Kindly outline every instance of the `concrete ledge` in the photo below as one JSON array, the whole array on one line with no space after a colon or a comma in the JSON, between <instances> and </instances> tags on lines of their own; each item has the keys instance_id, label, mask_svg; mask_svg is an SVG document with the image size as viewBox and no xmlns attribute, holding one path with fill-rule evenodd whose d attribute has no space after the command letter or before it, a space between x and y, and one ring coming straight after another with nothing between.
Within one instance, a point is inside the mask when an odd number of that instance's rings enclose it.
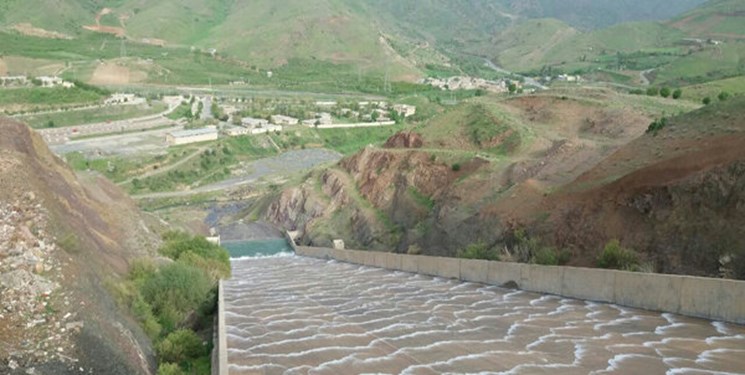
<instances>
[{"instance_id":1,"label":"concrete ledge","mask_svg":"<svg viewBox=\"0 0 745 375\"><path fill-rule=\"evenodd\" d=\"M610 270L536 265L422 256L377 252L338 250L298 247L296 251L298 255L327 259L334 259L350 263L433 276L501 286L512 281L521 289L534 292L547 293L586 300L612 303L632 307L680 314L741 324L745 324L745 281L739 281L672 275L638 273Z\"/></svg>"},{"instance_id":2,"label":"concrete ledge","mask_svg":"<svg viewBox=\"0 0 745 375\"><path fill-rule=\"evenodd\" d=\"M564 267L550 266L543 266L531 264L525 264L521 269L521 276L519 284L520 289L537 292L556 294L562 294L562 281L564 273Z\"/></svg>"},{"instance_id":3,"label":"concrete ledge","mask_svg":"<svg viewBox=\"0 0 745 375\"><path fill-rule=\"evenodd\" d=\"M217 342L218 350L218 369L217 373L220 375L228 375L229 371L228 366L228 355L226 326L225 317L224 294L223 289L224 289L222 280L220 279L218 289L218 344Z\"/></svg>"},{"instance_id":4,"label":"concrete ledge","mask_svg":"<svg viewBox=\"0 0 745 375\"><path fill-rule=\"evenodd\" d=\"M385 259L385 264L383 268L384 268L392 270L398 270L398 271L402 270L402 262L403 256L399 254L391 253L387 253Z\"/></svg>"},{"instance_id":5,"label":"concrete ledge","mask_svg":"<svg viewBox=\"0 0 745 375\"><path fill-rule=\"evenodd\" d=\"M418 273L432 276L455 279L460 279L460 259L448 258L435 257L421 256L416 258L418 265Z\"/></svg>"},{"instance_id":6,"label":"concrete ledge","mask_svg":"<svg viewBox=\"0 0 745 375\"><path fill-rule=\"evenodd\" d=\"M741 324L745 324L745 287L742 282L731 280L725 280L690 277L686 277L682 279L681 292L681 300L680 313L682 314L719 320Z\"/></svg>"},{"instance_id":7,"label":"concrete ledge","mask_svg":"<svg viewBox=\"0 0 745 375\"><path fill-rule=\"evenodd\" d=\"M664 275L616 271L614 285L615 295L613 303L628 306L637 307L645 309L677 313L680 311L682 276Z\"/></svg>"},{"instance_id":8,"label":"concrete ledge","mask_svg":"<svg viewBox=\"0 0 745 375\"><path fill-rule=\"evenodd\" d=\"M567 267L564 269L560 295L564 296L600 302L615 302L615 282L616 272L610 270Z\"/></svg>"},{"instance_id":9,"label":"concrete ledge","mask_svg":"<svg viewBox=\"0 0 745 375\"><path fill-rule=\"evenodd\" d=\"M478 260L462 259L460 262L460 279L464 281L470 282L474 282L486 284L488 282L489 266L489 262L486 262Z\"/></svg>"},{"instance_id":10,"label":"concrete ledge","mask_svg":"<svg viewBox=\"0 0 745 375\"><path fill-rule=\"evenodd\" d=\"M401 271L415 273L419 273L419 261L418 256L407 255L402 257L401 262Z\"/></svg>"},{"instance_id":11,"label":"concrete ledge","mask_svg":"<svg viewBox=\"0 0 745 375\"><path fill-rule=\"evenodd\" d=\"M487 284L497 285L500 286L512 281L516 283L520 288L522 265L517 263L495 262L488 262Z\"/></svg>"},{"instance_id":12,"label":"concrete ledge","mask_svg":"<svg viewBox=\"0 0 745 375\"><path fill-rule=\"evenodd\" d=\"M387 265L387 261L389 253L377 252L378 253L374 253L374 257L372 266L380 268L388 268Z\"/></svg>"}]
</instances>

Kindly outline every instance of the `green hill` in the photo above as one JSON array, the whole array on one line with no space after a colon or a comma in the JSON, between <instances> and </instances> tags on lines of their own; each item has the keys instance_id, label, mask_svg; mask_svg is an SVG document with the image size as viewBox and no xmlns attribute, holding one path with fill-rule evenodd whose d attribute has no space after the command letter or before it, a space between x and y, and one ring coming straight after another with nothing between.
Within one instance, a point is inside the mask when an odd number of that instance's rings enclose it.
<instances>
[{"instance_id":1,"label":"green hill","mask_svg":"<svg viewBox=\"0 0 745 375\"><path fill-rule=\"evenodd\" d=\"M679 0L671 1L649 0L565 0L561 1L551 0L501 0L503 4L512 11L530 18L554 18L559 19L575 27L583 29L593 29L602 28L625 22L657 20L663 20L671 18L691 9L705 2L707 0Z\"/></svg>"},{"instance_id":2,"label":"green hill","mask_svg":"<svg viewBox=\"0 0 745 375\"><path fill-rule=\"evenodd\" d=\"M567 72L575 70L599 67L607 68L641 70L653 68L658 64L668 62L664 56L677 52L675 46L685 35L676 29L656 22L642 22L626 23L589 32L580 32L560 21L551 19L526 21L510 28L494 39L495 43L493 47L495 58L508 69L519 71L529 71L539 69L546 66L555 67Z\"/></svg>"},{"instance_id":3,"label":"green hill","mask_svg":"<svg viewBox=\"0 0 745 375\"><path fill-rule=\"evenodd\" d=\"M671 21L671 26L676 27L692 37L705 38L712 38L728 40L745 40L745 2L738 0L710 0L702 6L684 14Z\"/></svg>"},{"instance_id":4,"label":"green hill","mask_svg":"<svg viewBox=\"0 0 745 375\"><path fill-rule=\"evenodd\" d=\"M508 69L521 72L573 71L622 70L627 77L639 75L633 71L659 69L658 82L684 81L690 83L731 76L739 70L740 48L732 43L745 35L741 1L711 1L694 10L690 9L704 0L681 0L672 5L663 0L622 2L578 0L565 1L467 0L456 2L445 0L290 0L279 2L268 0L166 0L155 2L128 0L55 0L55 12L38 12L50 4L40 0L8 0L0 5L0 68L8 72L37 73L41 72L64 73L76 78L102 83L115 73L128 77L127 83L226 83L232 79L263 83L269 70L276 72L275 86L292 89L302 84L340 88L381 87L386 74L394 81L413 81L425 75L492 75L479 56L491 57ZM695 48L680 42L691 36L722 37L732 42L720 47L722 60L695 73L712 52L709 47ZM686 10L690 11L670 22L619 22L670 17ZM122 67L102 71L100 59ZM60 37L59 32L75 40L69 42L42 38ZM115 39L124 36L126 42Z\"/></svg>"}]
</instances>

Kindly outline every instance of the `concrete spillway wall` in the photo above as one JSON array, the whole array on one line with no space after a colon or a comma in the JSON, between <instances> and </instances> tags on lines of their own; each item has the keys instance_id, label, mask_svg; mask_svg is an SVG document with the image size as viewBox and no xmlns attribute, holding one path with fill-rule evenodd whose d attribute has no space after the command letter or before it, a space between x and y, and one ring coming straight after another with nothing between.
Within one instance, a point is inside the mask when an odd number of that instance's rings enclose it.
<instances>
[{"instance_id":1,"label":"concrete spillway wall","mask_svg":"<svg viewBox=\"0 0 745 375\"><path fill-rule=\"evenodd\" d=\"M741 281L673 275L628 272L611 270L539 265L408 255L388 253L318 248L296 247L297 255L325 259L331 259L356 264L485 284L502 285L511 281L516 283L521 290L545 293L586 300L611 303L625 306L672 313L740 324L745 324L745 282Z\"/></svg>"},{"instance_id":2,"label":"concrete spillway wall","mask_svg":"<svg viewBox=\"0 0 745 375\"><path fill-rule=\"evenodd\" d=\"M217 334L215 338L214 346L212 356L212 375L228 375L228 363L227 340L227 335L225 317L225 311L224 298L223 283L222 279L219 283L218 292L218 310L216 326Z\"/></svg>"}]
</instances>

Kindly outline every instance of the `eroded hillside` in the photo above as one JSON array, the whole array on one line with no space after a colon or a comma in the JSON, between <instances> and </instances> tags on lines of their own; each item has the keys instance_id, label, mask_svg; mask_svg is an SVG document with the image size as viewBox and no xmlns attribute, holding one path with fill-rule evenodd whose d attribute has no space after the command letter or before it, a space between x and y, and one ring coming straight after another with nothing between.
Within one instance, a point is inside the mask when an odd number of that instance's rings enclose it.
<instances>
[{"instance_id":1,"label":"eroded hillside","mask_svg":"<svg viewBox=\"0 0 745 375\"><path fill-rule=\"evenodd\" d=\"M335 237L346 240L348 247L452 256L469 245L481 242L500 252L505 259L521 258L514 251L520 236L563 251L572 265L594 266L601 248L613 238L638 251L649 266L660 272L718 275L721 271L733 275L743 218L742 196L745 123L737 115L742 98L669 119L666 127L657 133L645 133L650 123L666 114L691 110L690 104L617 94L601 90L576 90L498 100L476 98L448 110L411 132L394 136L384 148L369 147L328 170L311 174L302 185L283 191L266 210L266 218L291 230L299 230L301 243L327 247Z\"/></svg>"},{"instance_id":2,"label":"eroded hillside","mask_svg":"<svg viewBox=\"0 0 745 375\"><path fill-rule=\"evenodd\" d=\"M51 153L42 139L25 125L1 118L0 157L0 259L0 292L2 304L0 308L0 373L68 374L84 372L114 374L149 373L153 360L147 339L132 320L121 312L105 287L106 283L125 274L132 259L151 253L159 242L159 238L149 231L146 219L123 192L106 180L93 176L79 178L58 158Z\"/></svg>"}]
</instances>

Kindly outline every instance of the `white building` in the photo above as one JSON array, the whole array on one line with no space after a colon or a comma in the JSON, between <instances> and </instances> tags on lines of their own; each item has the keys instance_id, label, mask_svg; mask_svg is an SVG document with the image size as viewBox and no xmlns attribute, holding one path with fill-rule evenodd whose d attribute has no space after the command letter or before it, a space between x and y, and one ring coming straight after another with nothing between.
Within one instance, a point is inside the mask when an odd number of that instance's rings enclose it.
<instances>
[{"instance_id":1,"label":"white building","mask_svg":"<svg viewBox=\"0 0 745 375\"><path fill-rule=\"evenodd\" d=\"M223 132L225 135L233 137L238 136L247 135L251 133L251 130L247 128L243 127L227 125L223 127Z\"/></svg>"},{"instance_id":2,"label":"white building","mask_svg":"<svg viewBox=\"0 0 745 375\"><path fill-rule=\"evenodd\" d=\"M37 77L43 87L54 87L60 85L64 82L60 77L52 76L39 76L41 77Z\"/></svg>"},{"instance_id":3,"label":"white building","mask_svg":"<svg viewBox=\"0 0 745 375\"><path fill-rule=\"evenodd\" d=\"M281 115L274 115L270 117L273 124L286 126L297 125L299 122L299 120L295 118L287 116Z\"/></svg>"},{"instance_id":4,"label":"white building","mask_svg":"<svg viewBox=\"0 0 745 375\"><path fill-rule=\"evenodd\" d=\"M0 85L4 86L15 85L25 85L29 82L26 76L3 76L1 77L0 78Z\"/></svg>"},{"instance_id":5,"label":"white building","mask_svg":"<svg viewBox=\"0 0 745 375\"><path fill-rule=\"evenodd\" d=\"M270 124L268 120L249 117L244 117L241 121L242 126L249 128L260 128Z\"/></svg>"},{"instance_id":6,"label":"white building","mask_svg":"<svg viewBox=\"0 0 745 375\"><path fill-rule=\"evenodd\" d=\"M263 127L259 128L254 128L250 130L251 134L253 135L270 133L271 132L280 132L283 130L282 126L270 124L268 124Z\"/></svg>"},{"instance_id":7,"label":"white building","mask_svg":"<svg viewBox=\"0 0 745 375\"><path fill-rule=\"evenodd\" d=\"M393 110L398 113L402 116L406 118L412 116L416 114L416 107L414 106L402 104L398 104L393 106Z\"/></svg>"},{"instance_id":8,"label":"white building","mask_svg":"<svg viewBox=\"0 0 745 375\"><path fill-rule=\"evenodd\" d=\"M307 126L324 125L329 125L333 124L332 116L330 113L322 112L313 114L315 118L304 120L302 123Z\"/></svg>"},{"instance_id":9,"label":"white building","mask_svg":"<svg viewBox=\"0 0 745 375\"><path fill-rule=\"evenodd\" d=\"M335 101L318 101L314 104L319 107L333 107L337 105L337 102Z\"/></svg>"},{"instance_id":10,"label":"white building","mask_svg":"<svg viewBox=\"0 0 745 375\"><path fill-rule=\"evenodd\" d=\"M136 95L134 94L115 93L104 101L104 104L113 105L111 104L137 103L138 101ZM144 98L143 100L139 100L144 103Z\"/></svg>"},{"instance_id":11,"label":"white building","mask_svg":"<svg viewBox=\"0 0 745 375\"><path fill-rule=\"evenodd\" d=\"M218 140L218 132L216 128L202 128L198 129L176 131L166 134L166 141L170 146Z\"/></svg>"}]
</instances>

